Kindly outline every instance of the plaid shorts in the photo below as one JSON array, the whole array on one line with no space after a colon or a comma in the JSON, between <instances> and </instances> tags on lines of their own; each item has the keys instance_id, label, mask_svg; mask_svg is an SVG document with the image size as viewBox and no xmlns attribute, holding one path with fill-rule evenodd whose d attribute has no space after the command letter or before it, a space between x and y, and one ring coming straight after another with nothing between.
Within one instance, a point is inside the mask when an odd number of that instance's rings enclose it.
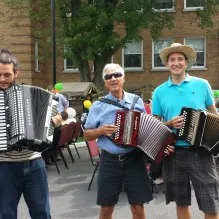
<instances>
[{"instance_id":1,"label":"plaid shorts","mask_svg":"<svg viewBox=\"0 0 219 219\"><path fill-rule=\"evenodd\" d=\"M191 186L190 182L192 183L196 197L199 209L205 213L217 213L219 210L219 197L217 176L216 169L216 165L213 156L203 148L199 147L197 150L185 149L176 149L174 154L173 154L167 159L163 163L164 178L166 189L166 204L174 200L178 206L191 206Z\"/></svg>"}]
</instances>

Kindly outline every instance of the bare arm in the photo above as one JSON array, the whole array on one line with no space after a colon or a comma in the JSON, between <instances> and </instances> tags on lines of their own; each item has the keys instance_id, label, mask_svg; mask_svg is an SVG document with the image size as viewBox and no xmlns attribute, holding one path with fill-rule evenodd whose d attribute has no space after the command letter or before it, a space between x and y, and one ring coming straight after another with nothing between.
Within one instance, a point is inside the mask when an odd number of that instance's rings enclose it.
<instances>
[{"instance_id":1,"label":"bare arm","mask_svg":"<svg viewBox=\"0 0 219 219\"><path fill-rule=\"evenodd\" d=\"M163 123L170 128L181 128L181 127L183 120L183 116L177 116L172 119L165 122ZM161 122L162 118L161 116L160 116L154 115L154 117L158 118Z\"/></svg>"},{"instance_id":2,"label":"bare arm","mask_svg":"<svg viewBox=\"0 0 219 219\"><path fill-rule=\"evenodd\" d=\"M216 105L210 105L212 106L208 106L207 109L211 112L217 114L218 114L217 110L215 106Z\"/></svg>"},{"instance_id":3,"label":"bare arm","mask_svg":"<svg viewBox=\"0 0 219 219\"><path fill-rule=\"evenodd\" d=\"M110 136L114 133L116 132L117 128L117 126L113 125L104 125L104 126L93 129L85 129L84 132L84 139L87 140L93 140L101 136Z\"/></svg>"}]
</instances>

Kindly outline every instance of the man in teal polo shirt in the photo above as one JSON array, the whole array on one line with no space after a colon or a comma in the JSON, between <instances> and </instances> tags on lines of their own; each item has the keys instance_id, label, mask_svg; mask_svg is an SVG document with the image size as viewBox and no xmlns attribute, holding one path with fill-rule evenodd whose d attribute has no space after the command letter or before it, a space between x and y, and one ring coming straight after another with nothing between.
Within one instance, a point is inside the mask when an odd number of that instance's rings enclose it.
<instances>
[{"instance_id":1,"label":"man in teal polo shirt","mask_svg":"<svg viewBox=\"0 0 219 219\"><path fill-rule=\"evenodd\" d=\"M163 172L166 189L166 203L173 201L176 203L176 207L178 219L191 219L189 207L191 204L191 190L190 181L193 185L199 207L199 209L205 213L205 219L218 219L219 201L218 186L215 163L212 155L202 147L197 147L179 139L175 145L175 153L163 162ZM153 94L152 109L153 115L163 119L166 125L173 129L173 131L182 127L183 120L183 116L179 116L182 107L187 107L197 109L208 110L214 113L217 113L215 106L213 94L208 81L200 78L191 76L185 72L187 68L189 68L196 62L196 53L194 49L188 46L177 43L173 43L170 47L165 48L160 52L160 56L163 63L170 70L170 76L168 80L156 88Z\"/></svg>"}]
</instances>

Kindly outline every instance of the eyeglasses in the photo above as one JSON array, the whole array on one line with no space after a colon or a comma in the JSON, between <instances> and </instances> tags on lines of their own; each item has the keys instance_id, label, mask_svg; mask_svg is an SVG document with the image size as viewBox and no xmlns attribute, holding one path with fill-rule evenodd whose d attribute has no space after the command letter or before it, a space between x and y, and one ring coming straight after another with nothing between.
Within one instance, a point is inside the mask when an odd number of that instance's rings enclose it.
<instances>
[{"instance_id":1,"label":"eyeglasses","mask_svg":"<svg viewBox=\"0 0 219 219\"><path fill-rule=\"evenodd\" d=\"M116 73L108 74L104 75L104 79L107 80L109 80L113 78L111 77L118 78L123 76L123 74L119 72L114 72Z\"/></svg>"}]
</instances>

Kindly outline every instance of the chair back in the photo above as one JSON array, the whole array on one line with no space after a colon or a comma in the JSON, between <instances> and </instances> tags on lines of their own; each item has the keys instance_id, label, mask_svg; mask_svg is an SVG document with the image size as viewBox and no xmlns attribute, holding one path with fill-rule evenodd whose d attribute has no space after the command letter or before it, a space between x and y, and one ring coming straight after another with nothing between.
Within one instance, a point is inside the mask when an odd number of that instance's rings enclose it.
<instances>
[{"instance_id":1,"label":"chair back","mask_svg":"<svg viewBox=\"0 0 219 219\"><path fill-rule=\"evenodd\" d=\"M74 144L77 140L77 139L79 136L81 132L81 126L82 122L81 121L77 121L75 124L75 128L72 136L72 141Z\"/></svg>"},{"instance_id":2,"label":"chair back","mask_svg":"<svg viewBox=\"0 0 219 219\"><path fill-rule=\"evenodd\" d=\"M67 138L69 145L71 143L73 134L74 134L76 126L76 123L74 122L70 122L72 123L69 123L66 129L68 133L68 140Z\"/></svg>"},{"instance_id":3,"label":"chair back","mask_svg":"<svg viewBox=\"0 0 219 219\"><path fill-rule=\"evenodd\" d=\"M90 156L91 158L99 156L99 148L98 148L96 140L92 140L90 141L86 141L86 142Z\"/></svg>"},{"instance_id":4,"label":"chair back","mask_svg":"<svg viewBox=\"0 0 219 219\"><path fill-rule=\"evenodd\" d=\"M75 123L72 122L72 123L64 125L61 129L61 132L59 138L58 145L56 146L60 147L64 146L70 143L70 142L72 138L73 133L75 128Z\"/></svg>"}]
</instances>

